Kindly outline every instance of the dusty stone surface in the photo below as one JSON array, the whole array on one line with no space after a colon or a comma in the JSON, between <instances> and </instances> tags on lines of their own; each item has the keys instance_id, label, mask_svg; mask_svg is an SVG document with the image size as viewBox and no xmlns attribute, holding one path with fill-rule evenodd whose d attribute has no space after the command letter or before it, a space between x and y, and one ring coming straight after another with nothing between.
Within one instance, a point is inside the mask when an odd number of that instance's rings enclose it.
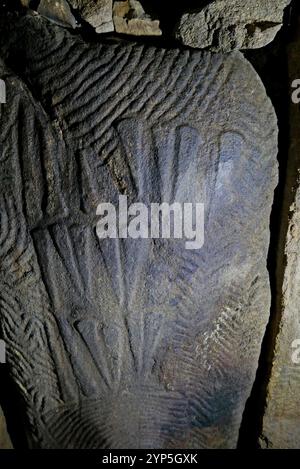
<instances>
[{"instance_id":1,"label":"dusty stone surface","mask_svg":"<svg viewBox=\"0 0 300 469\"><path fill-rule=\"evenodd\" d=\"M71 12L70 7L66 0L41 0L41 1L38 7L38 13L47 18L62 26L66 26L76 28L76 20Z\"/></svg>"},{"instance_id":2,"label":"dusty stone surface","mask_svg":"<svg viewBox=\"0 0 300 469\"><path fill-rule=\"evenodd\" d=\"M113 12L113 16L116 32L126 34L140 36L160 36L162 33L160 29L159 22L158 20L152 20L150 16L146 14L141 4L135 0L128 0L124 1L120 1L114 2Z\"/></svg>"},{"instance_id":3,"label":"dusty stone surface","mask_svg":"<svg viewBox=\"0 0 300 469\"><path fill-rule=\"evenodd\" d=\"M23 18L15 25L8 41L6 34L1 53L10 62L10 70L2 65L1 76L6 78L9 106L1 107L0 132L0 214L4 222L0 250L0 328L7 345L7 361L12 378L17 384L27 423L30 447L57 448L235 448L243 412L254 382L261 345L269 315L270 295L266 262L269 240L269 218L277 176L277 129L275 113L257 73L239 52L225 55L186 50L169 50L127 43L87 45L79 38L39 17ZM201 202L205 204L205 243L201 250L187 251L184 239L98 239L96 235L96 209L100 202L118 203L120 194L128 195L128 203ZM25 59L16 65L18 76L14 76L14 58L20 56Z\"/></svg>"},{"instance_id":4,"label":"dusty stone surface","mask_svg":"<svg viewBox=\"0 0 300 469\"><path fill-rule=\"evenodd\" d=\"M105 33L113 31L114 29L112 14L113 3L112 0L68 0L70 4L73 8L77 9L82 18L92 26L94 27L97 33Z\"/></svg>"},{"instance_id":5,"label":"dusty stone surface","mask_svg":"<svg viewBox=\"0 0 300 469\"><path fill-rule=\"evenodd\" d=\"M0 449L12 449L12 445L8 434L7 432L5 418L1 408L0 406Z\"/></svg>"},{"instance_id":6,"label":"dusty stone surface","mask_svg":"<svg viewBox=\"0 0 300 469\"><path fill-rule=\"evenodd\" d=\"M282 25L283 15L284 8L289 4L291 0L214 0L198 11L185 13L181 18L175 32L176 37L186 45L197 48L206 48L217 51L229 51L237 49L250 49L263 47L272 41Z\"/></svg>"}]
</instances>

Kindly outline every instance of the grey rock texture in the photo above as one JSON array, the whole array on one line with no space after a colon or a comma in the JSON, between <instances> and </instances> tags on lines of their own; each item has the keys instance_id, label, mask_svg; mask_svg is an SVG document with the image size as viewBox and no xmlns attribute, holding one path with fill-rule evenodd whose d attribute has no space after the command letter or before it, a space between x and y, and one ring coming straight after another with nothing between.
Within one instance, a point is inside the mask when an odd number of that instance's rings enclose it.
<instances>
[{"instance_id":1,"label":"grey rock texture","mask_svg":"<svg viewBox=\"0 0 300 469\"><path fill-rule=\"evenodd\" d=\"M53 3L53 0L41 0L37 11L43 16L49 19L62 26L66 26L74 28L76 27L76 21L72 13L69 5L66 0L55 0Z\"/></svg>"},{"instance_id":2,"label":"grey rock texture","mask_svg":"<svg viewBox=\"0 0 300 469\"><path fill-rule=\"evenodd\" d=\"M116 32L126 34L140 36L160 36L162 32L159 25L159 21L151 19L151 17L146 14L141 4L135 0L129 0L125 1L120 1L114 2L113 16Z\"/></svg>"},{"instance_id":3,"label":"grey rock texture","mask_svg":"<svg viewBox=\"0 0 300 469\"><path fill-rule=\"evenodd\" d=\"M250 49L263 47L272 41L282 25L283 15L284 8L289 4L291 0L215 0L208 3L198 11L188 12L182 16L175 32L177 38L186 45L197 48L208 48L211 50L228 52L237 49Z\"/></svg>"},{"instance_id":4,"label":"grey rock texture","mask_svg":"<svg viewBox=\"0 0 300 469\"><path fill-rule=\"evenodd\" d=\"M26 417L30 448L232 448L236 447L243 411L254 381L262 340L269 315L270 295L266 262L269 240L269 218L277 176L277 125L273 108L255 71L239 52L223 55L187 50L169 50L128 43L90 45L39 17L23 18L16 26L10 41L5 40L1 51L11 68L2 67L0 75L6 79L9 105L1 107L0 132L0 214L2 219L0 253L0 328L7 345L8 368L18 387ZM101 201L117 204L120 193L127 195L130 202L205 202L205 244L200 251L187 251L184 240L113 239L99 240L96 235L96 208ZM25 60L17 65L18 77L12 73L14 60L21 54Z\"/></svg>"},{"instance_id":5,"label":"grey rock texture","mask_svg":"<svg viewBox=\"0 0 300 469\"><path fill-rule=\"evenodd\" d=\"M82 18L92 26L94 27L97 33L105 33L110 32L114 30L112 15L112 8L113 3L112 0L68 0L70 4L73 8L77 9Z\"/></svg>"},{"instance_id":6,"label":"grey rock texture","mask_svg":"<svg viewBox=\"0 0 300 469\"><path fill-rule=\"evenodd\" d=\"M7 432L5 418L1 408L0 406L0 450L3 449L12 449L12 445L8 434Z\"/></svg>"}]
</instances>

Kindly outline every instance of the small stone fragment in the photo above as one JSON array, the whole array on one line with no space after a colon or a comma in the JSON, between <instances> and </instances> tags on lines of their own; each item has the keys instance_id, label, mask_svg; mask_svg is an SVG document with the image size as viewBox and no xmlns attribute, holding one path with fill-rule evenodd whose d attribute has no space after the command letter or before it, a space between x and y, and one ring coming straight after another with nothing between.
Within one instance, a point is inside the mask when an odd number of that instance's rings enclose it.
<instances>
[{"instance_id":1,"label":"small stone fragment","mask_svg":"<svg viewBox=\"0 0 300 469\"><path fill-rule=\"evenodd\" d=\"M118 1L114 3L113 16L116 31L119 33L140 36L160 36L162 33L160 29L160 25L159 20L153 20L150 16L146 14L141 4L135 0L127 0L125 1Z\"/></svg>"},{"instance_id":2,"label":"small stone fragment","mask_svg":"<svg viewBox=\"0 0 300 469\"><path fill-rule=\"evenodd\" d=\"M243 0L215 0L207 5L198 12L185 13L181 18L175 32L175 36L184 44L196 48L209 48L210 50L226 52L237 49L250 49L263 47L272 41L281 28L283 19L283 10L290 2L290 0L249 0L246 2Z\"/></svg>"},{"instance_id":3,"label":"small stone fragment","mask_svg":"<svg viewBox=\"0 0 300 469\"><path fill-rule=\"evenodd\" d=\"M66 0L41 0L38 9L38 13L50 20L62 26L76 28L77 24L75 19L72 13L69 5Z\"/></svg>"},{"instance_id":4,"label":"small stone fragment","mask_svg":"<svg viewBox=\"0 0 300 469\"><path fill-rule=\"evenodd\" d=\"M97 33L105 33L109 32L114 31L114 27L112 15L112 0L69 0L70 5L75 9L77 9L81 17L92 26L94 27Z\"/></svg>"}]
</instances>

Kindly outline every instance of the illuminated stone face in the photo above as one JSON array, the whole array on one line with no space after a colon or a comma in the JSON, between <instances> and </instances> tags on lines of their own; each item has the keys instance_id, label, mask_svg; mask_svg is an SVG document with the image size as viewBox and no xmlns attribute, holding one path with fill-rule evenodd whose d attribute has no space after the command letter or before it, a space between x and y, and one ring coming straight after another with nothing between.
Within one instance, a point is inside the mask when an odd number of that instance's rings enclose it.
<instances>
[{"instance_id":1,"label":"illuminated stone face","mask_svg":"<svg viewBox=\"0 0 300 469\"><path fill-rule=\"evenodd\" d=\"M269 217L277 175L276 155L277 132L274 112L256 73L240 53L226 55L159 49L127 43L89 45L39 18L24 19L16 28L18 40L8 45L7 57L13 65L13 56L23 56L26 67L18 62L18 79L2 66L1 73L7 84L7 105L1 107L0 200L1 227L0 258L0 323L11 374L17 385L27 419L30 446L46 448L230 448L236 445L243 411L254 381L261 344L269 314L270 296L266 266L269 237ZM205 242L200 250L186 250L184 239L99 239L96 233L97 207L100 202L117 204L120 194L127 195L130 203L203 203L205 207Z\"/></svg>"}]
</instances>

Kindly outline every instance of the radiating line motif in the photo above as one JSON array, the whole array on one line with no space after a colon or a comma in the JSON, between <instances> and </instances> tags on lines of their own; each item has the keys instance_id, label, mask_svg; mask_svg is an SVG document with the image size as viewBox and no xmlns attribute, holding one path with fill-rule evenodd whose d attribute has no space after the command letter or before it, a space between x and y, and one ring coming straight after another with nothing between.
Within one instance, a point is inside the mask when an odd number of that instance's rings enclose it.
<instances>
[{"instance_id":1,"label":"radiating line motif","mask_svg":"<svg viewBox=\"0 0 300 469\"><path fill-rule=\"evenodd\" d=\"M7 47L7 57L18 51L24 55L25 70L20 63L17 76L0 64L1 76L5 77L11 106L0 109L0 333L6 342L8 366L22 402L30 447L47 448L230 448L235 446L244 407L252 386L262 339L268 316L269 294L266 266L269 216L276 179L276 122L273 110L255 73L241 54L215 55L193 51L170 50L131 44L87 44L39 18L25 18L16 25L16 36ZM142 239L98 239L96 208L101 201L116 204L121 193L127 195L130 203L197 202L205 204L205 245L200 251L186 251L184 240Z\"/></svg>"}]
</instances>

